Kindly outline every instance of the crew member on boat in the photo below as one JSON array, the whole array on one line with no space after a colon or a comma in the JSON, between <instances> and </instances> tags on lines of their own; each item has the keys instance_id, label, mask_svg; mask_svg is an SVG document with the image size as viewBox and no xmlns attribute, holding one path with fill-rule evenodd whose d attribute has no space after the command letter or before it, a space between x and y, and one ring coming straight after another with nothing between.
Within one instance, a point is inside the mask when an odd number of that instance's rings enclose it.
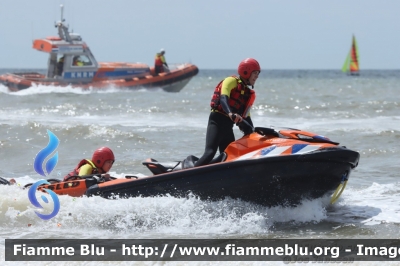
<instances>
[{"instance_id":1,"label":"crew member on boat","mask_svg":"<svg viewBox=\"0 0 400 266\"><path fill-rule=\"evenodd\" d=\"M249 111L255 99L254 85L261 70L258 62L252 58L247 58L239 63L238 70L239 77L235 76L228 77L221 81L216 87L210 103L211 109L207 128L205 150L203 155L193 166L200 166L208 164L214 157L218 148L221 154L226 149L229 144L235 140L233 129L234 124L238 125L241 130L247 135L251 129L246 123L242 123L243 119L253 128L253 124L249 114Z\"/></svg>"},{"instance_id":2,"label":"crew member on boat","mask_svg":"<svg viewBox=\"0 0 400 266\"><path fill-rule=\"evenodd\" d=\"M168 69L168 64L167 64L164 56L165 52L164 48L163 50L162 48L159 53L156 54L155 59L155 74L157 74L165 72L164 66L165 67Z\"/></svg>"},{"instance_id":3,"label":"crew member on boat","mask_svg":"<svg viewBox=\"0 0 400 266\"><path fill-rule=\"evenodd\" d=\"M62 58L61 56L57 63L57 74L58 76L62 76L63 69L64 65L64 60L65 58L63 54Z\"/></svg>"},{"instance_id":4,"label":"crew member on boat","mask_svg":"<svg viewBox=\"0 0 400 266\"><path fill-rule=\"evenodd\" d=\"M80 56L74 56L73 59L73 66L82 66L84 65L82 61L80 60Z\"/></svg>"},{"instance_id":5,"label":"crew member on boat","mask_svg":"<svg viewBox=\"0 0 400 266\"><path fill-rule=\"evenodd\" d=\"M112 167L115 160L114 154L110 148L106 147L102 147L94 151L91 160L87 159L81 160L75 168L75 169L65 176L63 180L65 181L69 180L74 177L81 176L96 174L101 174L105 180L110 180L110 175L106 172L109 172Z\"/></svg>"}]
</instances>

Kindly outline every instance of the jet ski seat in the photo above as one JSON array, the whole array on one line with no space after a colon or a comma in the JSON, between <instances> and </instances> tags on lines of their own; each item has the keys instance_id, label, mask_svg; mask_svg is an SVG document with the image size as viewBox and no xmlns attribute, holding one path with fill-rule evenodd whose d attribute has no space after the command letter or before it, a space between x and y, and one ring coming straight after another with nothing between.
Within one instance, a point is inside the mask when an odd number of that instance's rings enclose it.
<instances>
[{"instance_id":1,"label":"jet ski seat","mask_svg":"<svg viewBox=\"0 0 400 266\"><path fill-rule=\"evenodd\" d=\"M146 166L154 175L156 175L173 171L181 162L180 161L168 162L164 162L162 163L152 158L148 158L150 159L145 159L147 160L141 163Z\"/></svg>"},{"instance_id":2,"label":"jet ski seat","mask_svg":"<svg viewBox=\"0 0 400 266\"><path fill-rule=\"evenodd\" d=\"M141 163L144 165L155 175L186 169L193 168L195 163L199 158L193 155L189 155L188 157L181 161L163 162L159 162L156 160L152 158L147 159L143 162ZM223 152L213 159L209 164L212 164L222 162L226 160L227 156L225 152Z\"/></svg>"}]
</instances>

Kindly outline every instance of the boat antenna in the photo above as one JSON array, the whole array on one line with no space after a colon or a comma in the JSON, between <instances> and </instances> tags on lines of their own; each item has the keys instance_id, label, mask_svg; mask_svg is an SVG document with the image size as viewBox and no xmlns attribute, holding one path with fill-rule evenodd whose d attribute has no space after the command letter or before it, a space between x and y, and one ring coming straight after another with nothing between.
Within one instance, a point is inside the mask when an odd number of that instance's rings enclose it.
<instances>
[{"instance_id":1,"label":"boat antenna","mask_svg":"<svg viewBox=\"0 0 400 266\"><path fill-rule=\"evenodd\" d=\"M32 36L32 44L34 41L34 24L35 23L31 22L31 26Z\"/></svg>"},{"instance_id":2,"label":"boat antenna","mask_svg":"<svg viewBox=\"0 0 400 266\"><path fill-rule=\"evenodd\" d=\"M63 13L64 7L61 3L60 7L61 9L61 20L55 23L55 27L58 28L58 33L60 38L68 42L72 42L72 38L71 38L69 33L68 30L68 25L67 27L64 23L65 19L63 17Z\"/></svg>"},{"instance_id":3,"label":"boat antenna","mask_svg":"<svg viewBox=\"0 0 400 266\"><path fill-rule=\"evenodd\" d=\"M63 17L64 10L64 6L62 4L60 5L61 11L61 20L62 22L65 21Z\"/></svg>"}]
</instances>

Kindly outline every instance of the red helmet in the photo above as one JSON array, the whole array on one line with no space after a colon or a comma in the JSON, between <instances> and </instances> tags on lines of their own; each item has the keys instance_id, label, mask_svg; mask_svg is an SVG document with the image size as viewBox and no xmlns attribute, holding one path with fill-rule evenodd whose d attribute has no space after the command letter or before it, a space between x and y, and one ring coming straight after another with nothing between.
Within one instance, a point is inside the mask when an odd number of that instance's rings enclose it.
<instances>
[{"instance_id":1,"label":"red helmet","mask_svg":"<svg viewBox=\"0 0 400 266\"><path fill-rule=\"evenodd\" d=\"M238 73L241 77L245 79L249 79L252 72L255 71L261 71L259 63L254 59L252 58L247 58L240 62L240 63L238 67Z\"/></svg>"},{"instance_id":2,"label":"red helmet","mask_svg":"<svg viewBox=\"0 0 400 266\"><path fill-rule=\"evenodd\" d=\"M114 155L111 149L107 147L101 147L94 152L92 157L92 161L97 167L102 169L103 165L104 165L105 161L109 160L113 160L114 162L115 158Z\"/></svg>"}]
</instances>

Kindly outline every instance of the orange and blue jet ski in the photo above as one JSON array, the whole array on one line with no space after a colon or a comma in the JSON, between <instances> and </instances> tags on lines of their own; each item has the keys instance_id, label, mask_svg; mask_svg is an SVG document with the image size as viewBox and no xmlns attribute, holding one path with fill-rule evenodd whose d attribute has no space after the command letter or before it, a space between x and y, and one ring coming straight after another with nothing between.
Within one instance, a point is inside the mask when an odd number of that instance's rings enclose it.
<instances>
[{"instance_id":1,"label":"orange and blue jet ski","mask_svg":"<svg viewBox=\"0 0 400 266\"><path fill-rule=\"evenodd\" d=\"M211 164L198 167L192 167L197 157L191 156L182 161L162 162L152 159L148 159L142 163L154 174L152 176L129 179L121 179L96 184L89 187L85 194L89 196L98 195L108 198L118 197L148 197L168 194L177 197L184 197L191 193L205 200L217 200L229 197L268 206L288 205L296 205L303 199L312 199L321 197L328 193L334 193L333 202L339 197L345 186L352 170L358 165L360 154L341 145L323 136L297 129L287 128L278 130L271 128L257 128L255 131L231 143L226 150L213 160Z\"/></svg>"}]
</instances>

